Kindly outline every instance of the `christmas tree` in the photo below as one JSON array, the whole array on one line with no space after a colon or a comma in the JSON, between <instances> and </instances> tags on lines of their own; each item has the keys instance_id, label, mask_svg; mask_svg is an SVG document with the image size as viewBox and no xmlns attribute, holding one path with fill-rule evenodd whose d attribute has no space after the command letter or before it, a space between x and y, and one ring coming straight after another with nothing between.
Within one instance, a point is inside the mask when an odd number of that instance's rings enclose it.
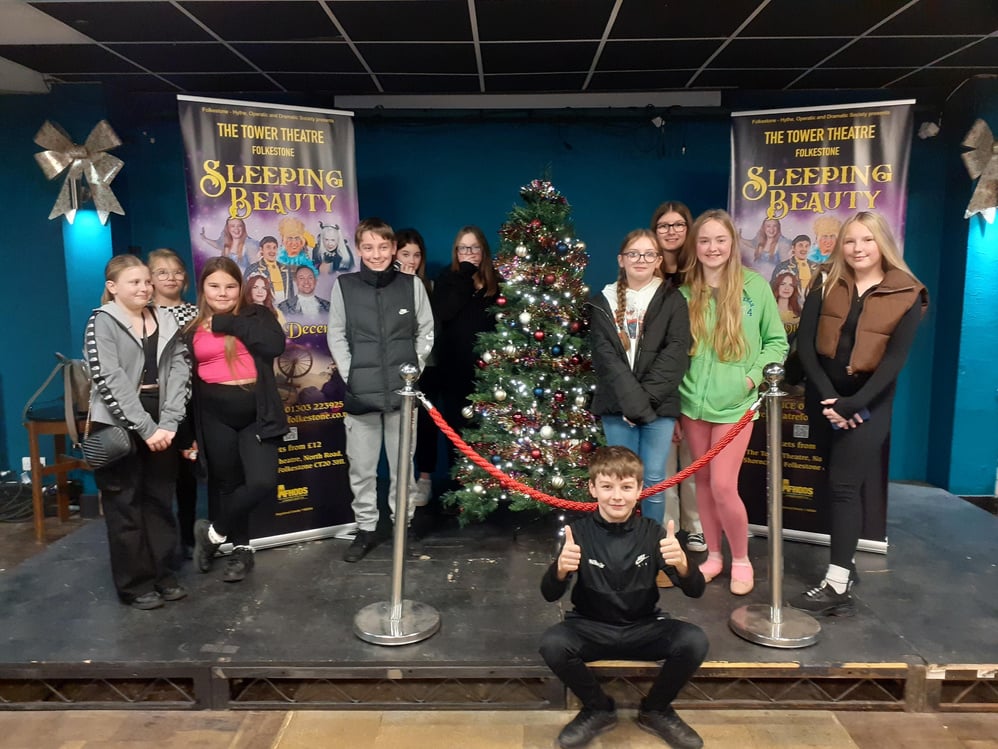
<instances>
[{"instance_id":1,"label":"christmas tree","mask_svg":"<svg viewBox=\"0 0 998 749\"><path fill-rule=\"evenodd\" d=\"M473 450L511 477L548 494L572 501L592 501L587 490L587 456L603 439L595 418L587 409L594 385L585 328L584 307L589 291L582 279L588 260L585 244L574 237L568 201L547 180L534 180L519 191L524 203L513 208L501 230L496 266L503 282L494 309L497 318L494 332L479 334L476 387L463 414L469 421L461 434ZM462 456L452 471L462 488L444 495L445 504L459 506L461 524L481 520L507 501L512 510L550 509L546 504L502 487L498 480Z\"/></svg>"}]
</instances>

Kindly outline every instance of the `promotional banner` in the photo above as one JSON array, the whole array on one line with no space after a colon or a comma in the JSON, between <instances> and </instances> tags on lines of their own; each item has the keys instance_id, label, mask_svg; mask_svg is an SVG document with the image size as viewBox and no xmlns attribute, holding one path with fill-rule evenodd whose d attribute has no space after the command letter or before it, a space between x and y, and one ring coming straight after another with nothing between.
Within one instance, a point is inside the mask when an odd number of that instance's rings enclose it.
<instances>
[{"instance_id":1,"label":"promotional banner","mask_svg":"<svg viewBox=\"0 0 998 749\"><path fill-rule=\"evenodd\" d=\"M272 308L287 333L286 351L275 361L275 373L291 431L279 450L278 488L273 500L255 511L250 528L255 545L263 546L330 535L353 520L345 454L343 419L344 385L329 354L326 337L330 290L338 273L357 270L359 261L352 247L358 212L352 113L250 102L177 96L185 148L188 202L195 275L209 257L228 255L240 266L244 277L244 299Z\"/></svg>"},{"instance_id":2,"label":"promotional banner","mask_svg":"<svg viewBox=\"0 0 998 749\"><path fill-rule=\"evenodd\" d=\"M903 249L908 161L913 123L910 100L855 104L827 107L743 112L732 113L732 176L728 207L737 228L742 261L770 282L793 350L801 309L811 281L832 252L842 223L861 209L882 213ZM829 523L823 460L827 445L817 443L822 431L813 430L805 410L801 387L790 387L791 396L785 398L782 424L784 528L787 536L827 544ZM767 524L766 469L766 429L764 412L756 424L738 482L753 532L765 532ZM860 549L886 552L887 445L879 471L867 478L864 487L865 515ZM788 361L788 379L795 381L793 353Z\"/></svg>"}]
</instances>

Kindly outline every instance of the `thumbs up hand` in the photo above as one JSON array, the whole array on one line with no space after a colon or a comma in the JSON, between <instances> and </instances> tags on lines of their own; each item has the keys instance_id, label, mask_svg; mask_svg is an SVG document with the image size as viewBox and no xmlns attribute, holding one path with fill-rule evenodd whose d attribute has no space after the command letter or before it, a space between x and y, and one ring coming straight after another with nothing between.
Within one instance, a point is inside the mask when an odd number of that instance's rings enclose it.
<instances>
[{"instance_id":1,"label":"thumbs up hand","mask_svg":"<svg viewBox=\"0 0 998 749\"><path fill-rule=\"evenodd\" d=\"M564 529L565 542L557 561L557 576L559 580L564 580L572 573L578 570L581 562L581 547L575 542L571 527L567 524Z\"/></svg>"},{"instance_id":2,"label":"thumbs up hand","mask_svg":"<svg viewBox=\"0 0 998 749\"><path fill-rule=\"evenodd\" d=\"M666 526L666 536L660 540L660 549L664 562L668 565L673 566L681 577L686 577L689 570L686 556L675 534L675 521L669 520Z\"/></svg>"}]
</instances>

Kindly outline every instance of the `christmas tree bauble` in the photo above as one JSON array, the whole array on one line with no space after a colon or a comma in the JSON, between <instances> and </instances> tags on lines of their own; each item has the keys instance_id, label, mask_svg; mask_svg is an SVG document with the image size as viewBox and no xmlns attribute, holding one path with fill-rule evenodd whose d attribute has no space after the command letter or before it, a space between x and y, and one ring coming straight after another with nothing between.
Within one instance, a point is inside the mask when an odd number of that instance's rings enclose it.
<instances>
[{"instance_id":1,"label":"christmas tree bauble","mask_svg":"<svg viewBox=\"0 0 998 749\"><path fill-rule=\"evenodd\" d=\"M464 407L461 412L462 416L466 419L472 419L474 415L474 410L470 405Z\"/></svg>"},{"instance_id":2,"label":"christmas tree bauble","mask_svg":"<svg viewBox=\"0 0 998 749\"><path fill-rule=\"evenodd\" d=\"M493 359L493 354L488 351L482 353L482 360L486 363L490 363Z\"/></svg>"},{"instance_id":3,"label":"christmas tree bauble","mask_svg":"<svg viewBox=\"0 0 998 749\"><path fill-rule=\"evenodd\" d=\"M507 344L503 349L504 354L508 356L514 356L517 351L516 346L512 344Z\"/></svg>"},{"instance_id":4,"label":"christmas tree bauble","mask_svg":"<svg viewBox=\"0 0 998 749\"><path fill-rule=\"evenodd\" d=\"M549 425L545 425L540 428L539 433L541 437L545 439L549 439L554 436L554 429Z\"/></svg>"},{"instance_id":5,"label":"christmas tree bauble","mask_svg":"<svg viewBox=\"0 0 998 749\"><path fill-rule=\"evenodd\" d=\"M540 330L539 330L534 333L534 336L535 340L539 341L543 341L545 337L545 335L544 331Z\"/></svg>"},{"instance_id":6,"label":"christmas tree bauble","mask_svg":"<svg viewBox=\"0 0 998 749\"><path fill-rule=\"evenodd\" d=\"M529 323L532 319L530 313L525 311L520 314L518 320L519 318L520 323L525 325Z\"/></svg>"},{"instance_id":7,"label":"christmas tree bauble","mask_svg":"<svg viewBox=\"0 0 998 749\"><path fill-rule=\"evenodd\" d=\"M472 488L473 493L480 495L484 494L485 490L483 486L479 484L475 484Z\"/></svg>"},{"instance_id":8,"label":"christmas tree bauble","mask_svg":"<svg viewBox=\"0 0 998 749\"><path fill-rule=\"evenodd\" d=\"M528 253L528 249L523 245L518 245L515 249L515 253L518 257L522 258L526 257Z\"/></svg>"},{"instance_id":9,"label":"christmas tree bauble","mask_svg":"<svg viewBox=\"0 0 998 749\"><path fill-rule=\"evenodd\" d=\"M507 303L507 299L503 296L498 296L496 300L496 304L501 307L506 305Z\"/></svg>"},{"instance_id":10,"label":"christmas tree bauble","mask_svg":"<svg viewBox=\"0 0 998 749\"><path fill-rule=\"evenodd\" d=\"M560 489L564 487L565 483L564 477L559 474L554 474L551 478L550 482L552 487L556 489Z\"/></svg>"},{"instance_id":11,"label":"christmas tree bauble","mask_svg":"<svg viewBox=\"0 0 998 749\"><path fill-rule=\"evenodd\" d=\"M503 401L507 398L507 394L505 390L501 388L497 388L493 393L494 399L499 402Z\"/></svg>"}]
</instances>

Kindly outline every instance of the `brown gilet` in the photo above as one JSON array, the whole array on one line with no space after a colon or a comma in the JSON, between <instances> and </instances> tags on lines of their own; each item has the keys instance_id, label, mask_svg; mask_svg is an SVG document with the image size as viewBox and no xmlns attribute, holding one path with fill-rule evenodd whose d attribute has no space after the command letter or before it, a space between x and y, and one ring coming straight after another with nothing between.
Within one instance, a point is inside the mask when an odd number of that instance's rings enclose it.
<instances>
[{"instance_id":1,"label":"brown gilet","mask_svg":"<svg viewBox=\"0 0 998 749\"><path fill-rule=\"evenodd\" d=\"M882 282L867 295L858 319L854 345L847 370L849 374L874 371L883 358L888 342L901 319L914 304L920 303L923 316L928 306L928 293L924 286L909 274L895 267L887 271ZM855 293L855 284L852 278L844 275L833 287L825 292L818 322L816 349L821 356L835 358L842 327L849 313Z\"/></svg>"}]
</instances>

